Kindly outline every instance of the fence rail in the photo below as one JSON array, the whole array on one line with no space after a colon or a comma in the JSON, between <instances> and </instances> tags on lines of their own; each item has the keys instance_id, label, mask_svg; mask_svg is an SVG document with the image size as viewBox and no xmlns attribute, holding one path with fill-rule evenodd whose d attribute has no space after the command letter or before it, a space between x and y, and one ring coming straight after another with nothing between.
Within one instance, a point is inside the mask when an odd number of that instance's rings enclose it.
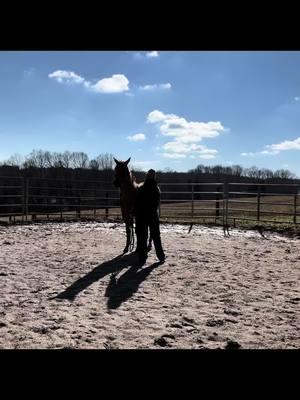
<instances>
[{"instance_id":1,"label":"fence rail","mask_svg":"<svg viewBox=\"0 0 300 400\"><path fill-rule=\"evenodd\" d=\"M254 221L264 223L279 223L300 224L300 185L294 184L233 183L201 183L197 182L179 183L159 182L161 193L160 216L161 221L177 221L198 222L209 219L227 226L232 222L235 226L236 221ZM83 218L91 217L96 219L121 217L119 194L119 190L114 187L112 182L57 179L29 178L14 177L0 177L0 219L19 220L26 221L41 218L57 218L65 219L70 217Z\"/></svg>"}]
</instances>

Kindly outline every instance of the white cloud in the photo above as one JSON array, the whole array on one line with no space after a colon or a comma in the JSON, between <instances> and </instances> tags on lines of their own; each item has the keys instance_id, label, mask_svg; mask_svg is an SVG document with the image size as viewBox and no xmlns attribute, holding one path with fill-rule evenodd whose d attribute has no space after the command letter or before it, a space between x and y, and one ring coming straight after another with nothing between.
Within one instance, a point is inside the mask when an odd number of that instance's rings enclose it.
<instances>
[{"instance_id":1,"label":"white cloud","mask_svg":"<svg viewBox=\"0 0 300 400\"><path fill-rule=\"evenodd\" d=\"M127 136L127 139L131 141L142 141L146 139L146 137L143 133L139 133L131 136Z\"/></svg>"},{"instance_id":2,"label":"white cloud","mask_svg":"<svg viewBox=\"0 0 300 400\"><path fill-rule=\"evenodd\" d=\"M169 83L164 83L162 84L155 84L142 86L138 87L142 90L147 91L162 90L166 90L171 89L172 85Z\"/></svg>"},{"instance_id":3,"label":"white cloud","mask_svg":"<svg viewBox=\"0 0 300 400\"><path fill-rule=\"evenodd\" d=\"M176 159L185 158L186 158L186 155L185 154L173 153L161 153L162 156L166 158Z\"/></svg>"},{"instance_id":4,"label":"white cloud","mask_svg":"<svg viewBox=\"0 0 300 400\"><path fill-rule=\"evenodd\" d=\"M245 152L241 153L241 156L250 157L258 156L263 155L276 155L280 153L281 151L294 150L300 150L300 137L299 137L294 140L287 140L277 144L267 145L264 147L268 150L265 150L257 152Z\"/></svg>"},{"instance_id":5,"label":"white cloud","mask_svg":"<svg viewBox=\"0 0 300 400\"><path fill-rule=\"evenodd\" d=\"M300 150L300 137L299 137L294 140L287 140L277 144L268 145L265 147L273 151L277 151L294 150Z\"/></svg>"},{"instance_id":6,"label":"white cloud","mask_svg":"<svg viewBox=\"0 0 300 400\"><path fill-rule=\"evenodd\" d=\"M54 79L60 83L73 84L83 84L85 88L91 91L99 93L118 93L122 92L129 91L129 81L125 75L121 74L115 74L110 77L99 80L95 83L90 83L92 82L86 80L82 77L74 72L70 71L58 70L48 75L49 78Z\"/></svg>"},{"instance_id":7,"label":"white cloud","mask_svg":"<svg viewBox=\"0 0 300 400\"><path fill-rule=\"evenodd\" d=\"M250 152L245 152L241 153L241 156L248 157L246 156L250 156L251 157L256 155L258 153Z\"/></svg>"},{"instance_id":8,"label":"white cloud","mask_svg":"<svg viewBox=\"0 0 300 400\"><path fill-rule=\"evenodd\" d=\"M145 53L139 52L137 52L133 53L133 57L138 60L147 59L151 59L160 57L159 56L159 52L157 51L151 51L147 52L143 52Z\"/></svg>"},{"instance_id":9,"label":"white cloud","mask_svg":"<svg viewBox=\"0 0 300 400\"><path fill-rule=\"evenodd\" d=\"M147 52L146 55L147 58L154 58L159 57L159 52L157 51L150 51L152 52Z\"/></svg>"},{"instance_id":10,"label":"white cloud","mask_svg":"<svg viewBox=\"0 0 300 400\"><path fill-rule=\"evenodd\" d=\"M160 134L166 137L173 137L174 140L166 143L161 147L165 151L162 155L169 158L184 158L187 156L193 155L197 158L210 159L215 158L218 151L214 149L210 149L203 145L197 144L205 138L212 138L217 136L225 129L220 122L198 122L188 121L184 118L178 116L174 114L166 114L156 109L148 114L147 119L147 123L159 124Z\"/></svg>"},{"instance_id":11,"label":"white cloud","mask_svg":"<svg viewBox=\"0 0 300 400\"><path fill-rule=\"evenodd\" d=\"M296 97L298 96L294 97L295 102L296 101L299 101L300 99L300 97Z\"/></svg>"},{"instance_id":12,"label":"white cloud","mask_svg":"<svg viewBox=\"0 0 300 400\"><path fill-rule=\"evenodd\" d=\"M188 143L192 143L199 142L204 138L210 138L218 136L220 132L224 131L224 128L220 122L198 122L188 121L184 118L178 116L174 114L165 114L159 110L155 110L150 112L146 120L151 123L161 123L160 131L163 136L171 136L175 137L177 141Z\"/></svg>"},{"instance_id":13,"label":"white cloud","mask_svg":"<svg viewBox=\"0 0 300 400\"><path fill-rule=\"evenodd\" d=\"M151 111L147 117L147 122L154 123L159 122L164 120L165 116L165 114L160 111L157 110Z\"/></svg>"},{"instance_id":14,"label":"white cloud","mask_svg":"<svg viewBox=\"0 0 300 400\"><path fill-rule=\"evenodd\" d=\"M255 152L245 152L241 153L241 156L248 157L253 157L263 155L274 155L279 154L279 151L274 150L268 151L270 150L263 150L265 151Z\"/></svg>"},{"instance_id":15,"label":"white cloud","mask_svg":"<svg viewBox=\"0 0 300 400\"><path fill-rule=\"evenodd\" d=\"M272 155L279 154L279 151L275 150L270 150L272 151L266 150L260 152L257 154L268 155Z\"/></svg>"},{"instance_id":16,"label":"white cloud","mask_svg":"<svg viewBox=\"0 0 300 400\"><path fill-rule=\"evenodd\" d=\"M71 71L59 70L56 71L48 75L48 77L56 80L60 83L70 83L68 84L74 83L79 84L84 82L86 80L79 75Z\"/></svg>"},{"instance_id":17,"label":"white cloud","mask_svg":"<svg viewBox=\"0 0 300 400\"><path fill-rule=\"evenodd\" d=\"M169 83L164 83L166 84L161 84L157 85L160 86L157 88L164 89L171 89L172 85Z\"/></svg>"},{"instance_id":18,"label":"white cloud","mask_svg":"<svg viewBox=\"0 0 300 400\"><path fill-rule=\"evenodd\" d=\"M199 158L204 159L211 159L215 158L215 155L209 154L202 154L204 155L199 155L198 159Z\"/></svg>"},{"instance_id":19,"label":"white cloud","mask_svg":"<svg viewBox=\"0 0 300 400\"><path fill-rule=\"evenodd\" d=\"M129 90L129 81L124 74L116 74L111 77L102 79L95 83L96 84L92 84L89 82L85 82L85 86L91 90L100 93L117 93L127 91Z\"/></svg>"},{"instance_id":20,"label":"white cloud","mask_svg":"<svg viewBox=\"0 0 300 400\"><path fill-rule=\"evenodd\" d=\"M206 155L215 156L218 152L217 150L213 149L209 149L205 146L201 145L193 144L182 143L177 141L172 141L174 142L169 142L162 146L164 150L170 153L177 153L188 154L193 153L200 156Z\"/></svg>"}]
</instances>

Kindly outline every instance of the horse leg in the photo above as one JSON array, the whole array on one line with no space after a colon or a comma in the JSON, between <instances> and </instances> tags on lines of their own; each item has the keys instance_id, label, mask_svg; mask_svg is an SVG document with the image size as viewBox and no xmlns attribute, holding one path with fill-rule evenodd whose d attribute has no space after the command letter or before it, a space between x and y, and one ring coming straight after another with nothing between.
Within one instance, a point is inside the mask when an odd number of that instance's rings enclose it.
<instances>
[{"instance_id":1,"label":"horse leg","mask_svg":"<svg viewBox=\"0 0 300 400\"><path fill-rule=\"evenodd\" d=\"M123 253L127 253L128 252L131 241L131 227L130 223L126 222L126 245L123 251Z\"/></svg>"},{"instance_id":2,"label":"horse leg","mask_svg":"<svg viewBox=\"0 0 300 400\"><path fill-rule=\"evenodd\" d=\"M150 252L152 248L152 241L151 232L149 232L149 240L147 248L147 252Z\"/></svg>"},{"instance_id":3,"label":"horse leg","mask_svg":"<svg viewBox=\"0 0 300 400\"><path fill-rule=\"evenodd\" d=\"M123 253L127 253L129 250L133 250L134 242L134 236L133 221L128 221L124 224L126 224L126 245L123 251Z\"/></svg>"}]
</instances>

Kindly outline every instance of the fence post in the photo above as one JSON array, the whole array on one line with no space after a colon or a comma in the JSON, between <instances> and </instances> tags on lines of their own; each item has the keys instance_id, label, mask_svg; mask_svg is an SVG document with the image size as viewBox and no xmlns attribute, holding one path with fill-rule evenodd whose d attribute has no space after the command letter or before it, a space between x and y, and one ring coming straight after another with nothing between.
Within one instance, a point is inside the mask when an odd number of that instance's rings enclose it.
<instances>
[{"instance_id":1,"label":"fence post","mask_svg":"<svg viewBox=\"0 0 300 400\"><path fill-rule=\"evenodd\" d=\"M194 220L194 183L192 183L192 223Z\"/></svg>"},{"instance_id":2,"label":"fence post","mask_svg":"<svg viewBox=\"0 0 300 400\"><path fill-rule=\"evenodd\" d=\"M26 206L26 201L25 197L26 189L26 178L24 177L22 181L22 222L24 219L25 212Z\"/></svg>"},{"instance_id":3,"label":"fence post","mask_svg":"<svg viewBox=\"0 0 300 400\"><path fill-rule=\"evenodd\" d=\"M106 221L108 218L109 211L108 208L108 193L107 191L105 195L106 199L106 204L105 215Z\"/></svg>"},{"instance_id":4,"label":"fence post","mask_svg":"<svg viewBox=\"0 0 300 400\"><path fill-rule=\"evenodd\" d=\"M97 203L96 196L96 189L94 189L94 219L96 219L96 201Z\"/></svg>"},{"instance_id":5,"label":"fence post","mask_svg":"<svg viewBox=\"0 0 300 400\"><path fill-rule=\"evenodd\" d=\"M80 220L81 216L81 196L80 189L77 188L77 193L79 194L78 199L78 201L76 213L77 218L79 218Z\"/></svg>"},{"instance_id":6,"label":"fence post","mask_svg":"<svg viewBox=\"0 0 300 400\"><path fill-rule=\"evenodd\" d=\"M61 196L59 200L60 208L60 218L62 222L63 219L63 199Z\"/></svg>"},{"instance_id":7,"label":"fence post","mask_svg":"<svg viewBox=\"0 0 300 400\"><path fill-rule=\"evenodd\" d=\"M49 220L49 197L47 197L46 200L46 208L47 216L47 220Z\"/></svg>"},{"instance_id":8,"label":"fence post","mask_svg":"<svg viewBox=\"0 0 300 400\"><path fill-rule=\"evenodd\" d=\"M294 212L293 219L293 223L296 224L297 220L297 194L295 194L294 197Z\"/></svg>"},{"instance_id":9,"label":"fence post","mask_svg":"<svg viewBox=\"0 0 300 400\"><path fill-rule=\"evenodd\" d=\"M226 181L224 184L223 182L223 228L227 228L228 224L228 185Z\"/></svg>"},{"instance_id":10,"label":"fence post","mask_svg":"<svg viewBox=\"0 0 300 400\"><path fill-rule=\"evenodd\" d=\"M219 194L216 194L216 219L219 218L220 212ZM217 192L220 192L220 188L221 187L217 186Z\"/></svg>"},{"instance_id":11,"label":"fence post","mask_svg":"<svg viewBox=\"0 0 300 400\"><path fill-rule=\"evenodd\" d=\"M29 189L29 178L25 178L24 181L24 209L25 219L27 223L28 215L28 207Z\"/></svg>"},{"instance_id":12,"label":"fence post","mask_svg":"<svg viewBox=\"0 0 300 400\"><path fill-rule=\"evenodd\" d=\"M257 195L257 220L260 221L260 202L261 188L262 187L258 186Z\"/></svg>"}]
</instances>

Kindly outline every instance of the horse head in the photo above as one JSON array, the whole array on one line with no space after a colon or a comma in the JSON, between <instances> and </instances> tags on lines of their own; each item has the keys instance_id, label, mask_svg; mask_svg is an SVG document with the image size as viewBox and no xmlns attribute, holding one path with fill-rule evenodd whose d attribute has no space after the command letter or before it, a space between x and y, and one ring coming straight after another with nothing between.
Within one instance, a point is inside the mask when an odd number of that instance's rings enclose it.
<instances>
[{"instance_id":1,"label":"horse head","mask_svg":"<svg viewBox=\"0 0 300 400\"><path fill-rule=\"evenodd\" d=\"M116 187L120 187L122 182L128 177L130 177L130 172L128 168L128 165L130 161L131 157L128 160L124 161L120 161L114 158L114 160L116 164L114 171L115 171L115 178L113 182Z\"/></svg>"}]
</instances>

